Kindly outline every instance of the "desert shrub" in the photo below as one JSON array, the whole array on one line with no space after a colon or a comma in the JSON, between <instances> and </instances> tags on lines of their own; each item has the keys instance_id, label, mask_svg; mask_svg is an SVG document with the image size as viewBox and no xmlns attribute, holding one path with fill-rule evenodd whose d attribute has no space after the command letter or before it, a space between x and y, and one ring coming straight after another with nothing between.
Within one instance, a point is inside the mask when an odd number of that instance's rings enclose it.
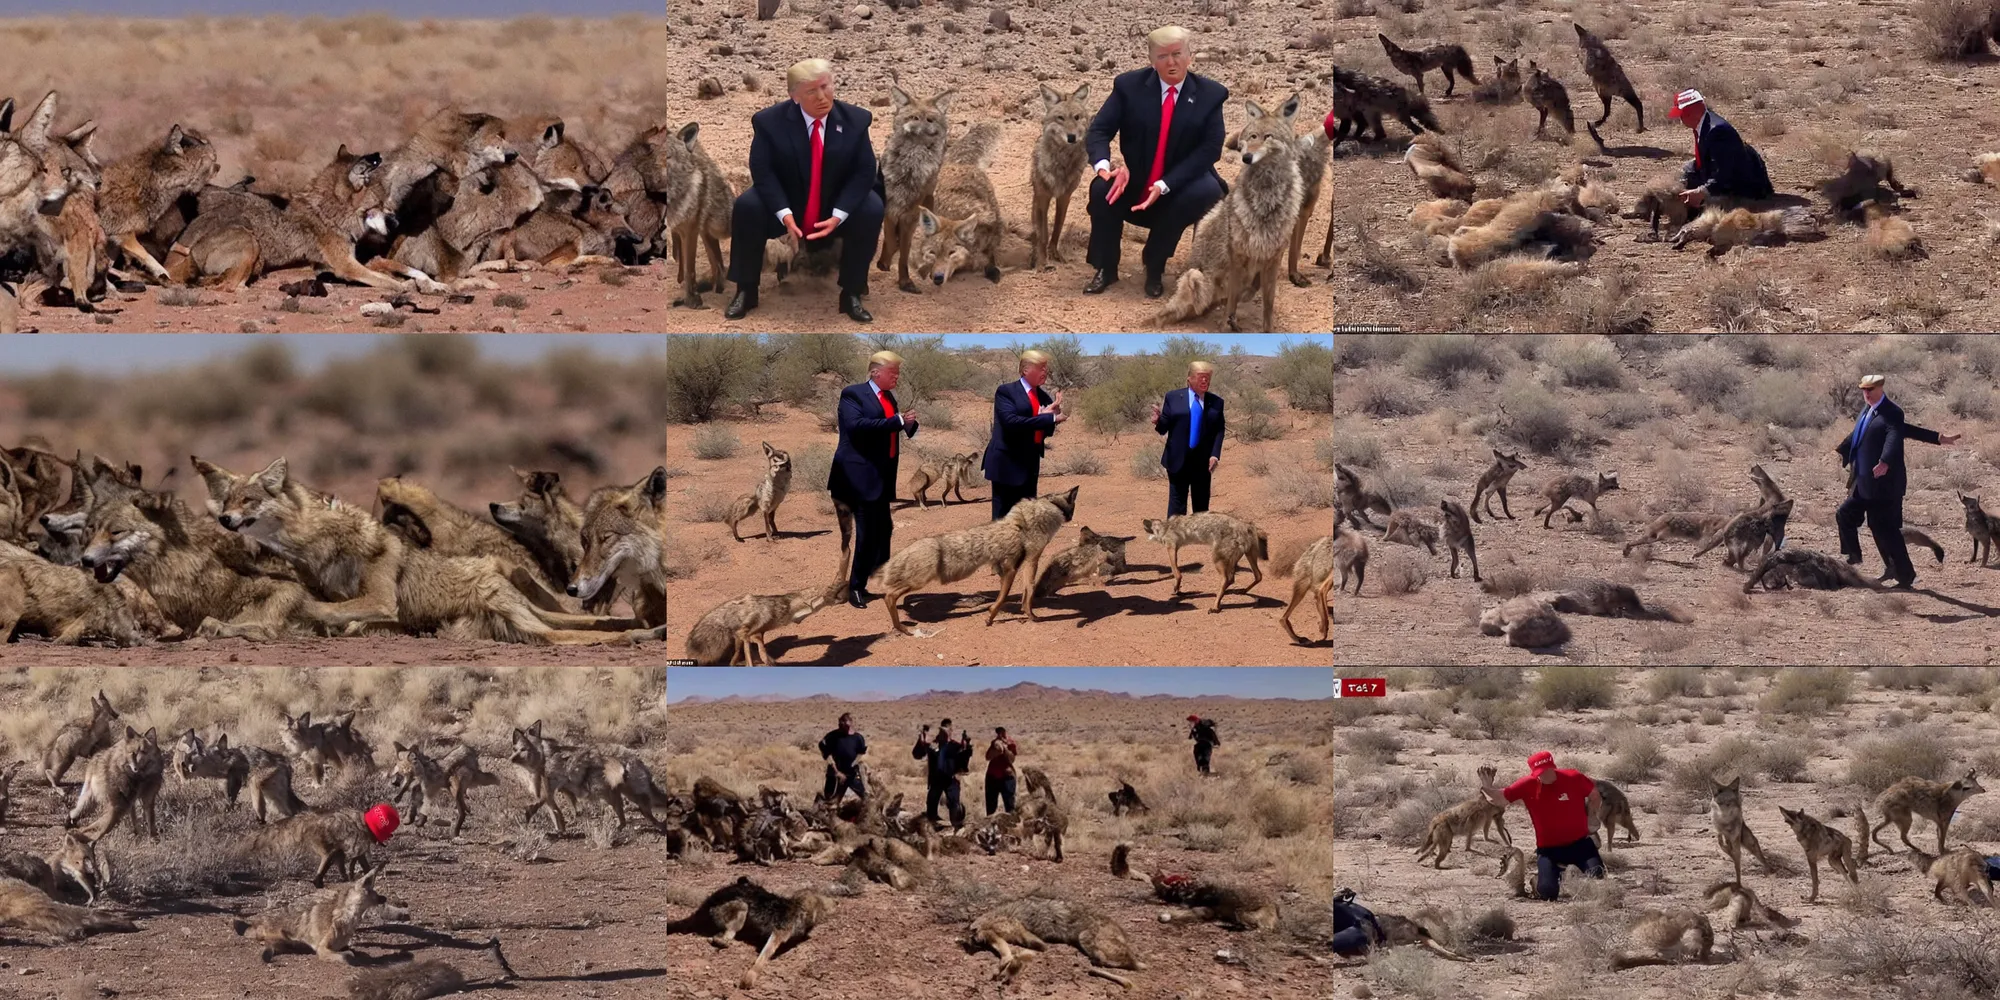
<instances>
[{"instance_id":1,"label":"desert shrub","mask_svg":"<svg viewBox=\"0 0 2000 1000\"><path fill-rule=\"evenodd\" d=\"M732 505L730 496L720 493L702 492L692 494L684 508L690 521L697 523L716 523L725 521Z\"/></svg>"},{"instance_id":2,"label":"desert shrub","mask_svg":"<svg viewBox=\"0 0 2000 1000\"><path fill-rule=\"evenodd\" d=\"M1615 755L1605 771L1607 777L1619 782L1646 783L1655 780L1659 769L1665 763L1665 756L1657 738L1644 729L1635 727L1610 742Z\"/></svg>"},{"instance_id":3,"label":"desert shrub","mask_svg":"<svg viewBox=\"0 0 2000 1000\"><path fill-rule=\"evenodd\" d=\"M1153 446L1142 445L1131 453L1129 465L1133 478L1144 480L1159 480L1167 478L1167 471L1161 464L1159 451Z\"/></svg>"},{"instance_id":4,"label":"desert shrub","mask_svg":"<svg viewBox=\"0 0 2000 1000\"><path fill-rule=\"evenodd\" d=\"M1023 351L1031 348L1042 351L1050 357L1046 387L1051 389L1080 390L1095 384L1100 376L1100 365L1083 350L1081 339L1072 334L1059 334L1030 345L1012 344L1008 350L1017 357Z\"/></svg>"},{"instance_id":5,"label":"desert shrub","mask_svg":"<svg viewBox=\"0 0 2000 1000\"><path fill-rule=\"evenodd\" d=\"M1809 762L1814 754L1814 747L1809 740L1797 738L1786 738L1764 745L1759 754L1759 761L1764 773L1774 781L1789 783L1797 783L1807 780L1807 770Z\"/></svg>"},{"instance_id":6,"label":"desert shrub","mask_svg":"<svg viewBox=\"0 0 2000 1000\"><path fill-rule=\"evenodd\" d=\"M1334 349L1334 359L1341 366L1365 368L1381 363L1394 362L1402 358L1417 338L1407 336L1369 333L1365 334L1344 334L1336 338Z\"/></svg>"},{"instance_id":7,"label":"desert shrub","mask_svg":"<svg viewBox=\"0 0 2000 1000\"><path fill-rule=\"evenodd\" d=\"M753 335L695 335L668 337L666 351L667 412L670 420L682 423L694 423L712 421L727 402L746 396L760 378L765 362L764 353Z\"/></svg>"},{"instance_id":8,"label":"desert shrub","mask_svg":"<svg viewBox=\"0 0 2000 1000\"><path fill-rule=\"evenodd\" d=\"M1293 408L1314 412L1332 413L1334 408L1334 367L1333 349L1327 344L1316 341L1288 342L1281 345L1278 356L1269 373L1273 385L1284 390Z\"/></svg>"},{"instance_id":9,"label":"desert shrub","mask_svg":"<svg viewBox=\"0 0 2000 1000\"><path fill-rule=\"evenodd\" d=\"M708 460L718 460L733 457L738 453L741 443L735 432L725 425L717 424L704 424L692 436L691 449L697 458Z\"/></svg>"},{"instance_id":10,"label":"desert shrub","mask_svg":"<svg viewBox=\"0 0 2000 1000\"><path fill-rule=\"evenodd\" d=\"M1249 819L1263 837L1271 839L1296 835L1307 830L1311 822L1311 808L1309 800L1298 792L1283 788L1262 788L1252 795L1249 801Z\"/></svg>"},{"instance_id":11,"label":"desert shrub","mask_svg":"<svg viewBox=\"0 0 2000 1000\"><path fill-rule=\"evenodd\" d=\"M1373 371L1365 374L1356 380L1354 405L1360 412L1379 417L1409 416L1426 412L1429 407L1422 389L1417 383L1392 371Z\"/></svg>"},{"instance_id":12,"label":"desert shrub","mask_svg":"<svg viewBox=\"0 0 2000 1000\"><path fill-rule=\"evenodd\" d=\"M1333 463L1351 467L1374 468L1379 466L1384 456L1384 448L1380 439L1366 435L1352 435L1328 441L1328 447Z\"/></svg>"},{"instance_id":13,"label":"desert shrub","mask_svg":"<svg viewBox=\"0 0 2000 1000\"><path fill-rule=\"evenodd\" d=\"M1764 711L1792 714L1819 715L1846 702L1850 695L1850 676L1846 671L1797 668L1787 668L1778 674L1762 701Z\"/></svg>"},{"instance_id":14,"label":"desert shrub","mask_svg":"<svg viewBox=\"0 0 2000 1000\"><path fill-rule=\"evenodd\" d=\"M1664 366L1669 382L1693 403L1712 408L1721 408L1741 385L1740 361L1726 348L1710 340L1667 358Z\"/></svg>"},{"instance_id":15,"label":"desert shrub","mask_svg":"<svg viewBox=\"0 0 2000 1000\"><path fill-rule=\"evenodd\" d=\"M1593 708L1611 707L1615 705L1618 671L1607 667L1562 666L1542 668L1534 686L1536 696L1545 709L1572 711Z\"/></svg>"},{"instance_id":16,"label":"desert shrub","mask_svg":"<svg viewBox=\"0 0 2000 1000\"><path fill-rule=\"evenodd\" d=\"M1658 412L1656 405L1647 397L1638 393L1614 393L1599 398L1593 406L1598 420L1608 427L1614 429L1631 429L1655 418Z\"/></svg>"},{"instance_id":17,"label":"desert shrub","mask_svg":"<svg viewBox=\"0 0 2000 1000\"><path fill-rule=\"evenodd\" d=\"M1623 367L1620 357L1610 344L1600 339L1568 339L1558 342L1543 353L1543 359L1560 375L1564 385L1574 388L1601 389L1619 389L1623 384Z\"/></svg>"},{"instance_id":18,"label":"desert shrub","mask_svg":"<svg viewBox=\"0 0 2000 1000\"><path fill-rule=\"evenodd\" d=\"M1571 409L1547 390L1528 380L1514 380L1502 389L1500 406L1505 418L1499 430L1509 441L1543 455L1558 453L1575 442L1577 433Z\"/></svg>"},{"instance_id":19,"label":"desert shrub","mask_svg":"<svg viewBox=\"0 0 2000 1000\"><path fill-rule=\"evenodd\" d=\"M898 397L911 405L936 398L939 393L952 390L984 391L990 398L991 384L982 385L994 374L970 357L947 349L943 335L920 336L916 335L877 334L869 336L870 352L885 350L892 351L902 357ZM1018 377L1011 364L1006 375Z\"/></svg>"},{"instance_id":20,"label":"desert shrub","mask_svg":"<svg viewBox=\"0 0 2000 1000\"><path fill-rule=\"evenodd\" d=\"M1334 504L1336 484L1331 476L1298 463L1291 463L1276 468L1269 479L1272 498L1280 507L1288 511L1304 509L1331 509Z\"/></svg>"},{"instance_id":21,"label":"desert shrub","mask_svg":"<svg viewBox=\"0 0 2000 1000\"><path fill-rule=\"evenodd\" d=\"M1702 667L1661 667L1648 672L1647 689L1651 698L1656 701L1672 697L1701 697L1705 692Z\"/></svg>"},{"instance_id":22,"label":"desert shrub","mask_svg":"<svg viewBox=\"0 0 2000 1000\"><path fill-rule=\"evenodd\" d=\"M1967 419L1991 420L2000 410L2000 397L1991 385L1984 381L1970 378L1963 378L1953 382L1947 391L1948 409L1956 416Z\"/></svg>"},{"instance_id":23,"label":"desert shrub","mask_svg":"<svg viewBox=\"0 0 2000 1000\"><path fill-rule=\"evenodd\" d=\"M1874 796L1903 778L1912 776L1930 780L1941 780L1950 765L1950 749L1943 737L1933 731L1920 728L1907 728L1882 737L1863 741L1854 751L1848 762L1848 781L1860 787L1868 796Z\"/></svg>"},{"instance_id":24,"label":"desert shrub","mask_svg":"<svg viewBox=\"0 0 2000 1000\"><path fill-rule=\"evenodd\" d=\"M2000 32L2000 11L1992 0L1919 0L1911 10L1914 39L1918 47L1926 56L1939 61L1965 60L1986 54L1988 37Z\"/></svg>"},{"instance_id":25,"label":"desert shrub","mask_svg":"<svg viewBox=\"0 0 2000 1000\"><path fill-rule=\"evenodd\" d=\"M1429 683L1436 687L1450 690L1465 698L1480 699L1516 699L1525 683L1523 672L1510 670L1498 671L1486 667L1463 667L1437 667L1429 670Z\"/></svg>"},{"instance_id":26,"label":"desert shrub","mask_svg":"<svg viewBox=\"0 0 2000 1000\"><path fill-rule=\"evenodd\" d=\"M769 387L774 396L794 405L804 405L812 401L819 391L816 376L824 373L838 376L843 380L856 380L865 374L865 363L860 351L861 341L849 334L809 333L774 338L780 350L769 366Z\"/></svg>"},{"instance_id":27,"label":"desert shrub","mask_svg":"<svg viewBox=\"0 0 2000 1000\"><path fill-rule=\"evenodd\" d=\"M792 489L820 493L827 492L827 483L832 461L832 449L824 444L815 444L802 449L796 449L791 452L793 465Z\"/></svg>"},{"instance_id":28,"label":"desert shrub","mask_svg":"<svg viewBox=\"0 0 2000 1000\"><path fill-rule=\"evenodd\" d=\"M1908 336L1896 335L1881 335L1853 355L1851 364L1857 372L1876 372L1903 373L1921 371L1927 361L1922 346Z\"/></svg>"},{"instance_id":29,"label":"desert shrub","mask_svg":"<svg viewBox=\"0 0 2000 1000\"><path fill-rule=\"evenodd\" d=\"M1751 382L1747 394L1747 416L1753 421L1791 428L1817 429L1826 425L1833 417L1827 397L1813 385L1794 373L1772 371L1760 375Z\"/></svg>"},{"instance_id":30,"label":"desert shrub","mask_svg":"<svg viewBox=\"0 0 2000 1000\"><path fill-rule=\"evenodd\" d=\"M1335 462L1335 444L1333 435L1330 430L1325 437L1314 442L1314 451L1316 459L1330 472Z\"/></svg>"},{"instance_id":31,"label":"desert shrub","mask_svg":"<svg viewBox=\"0 0 2000 1000\"><path fill-rule=\"evenodd\" d=\"M1411 338L1414 342L1403 357L1404 366L1414 376L1443 384L1447 387L1456 387L1465 377L1474 375L1493 376L1501 371L1500 363L1477 336L1469 334L1439 334Z\"/></svg>"},{"instance_id":32,"label":"desert shrub","mask_svg":"<svg viewBox=\"0 0 2000 1000\"><path fill-rule=\"evenodd\" d=\"M1081 476L1096 476L1105 474L1105 465L1101 457L1094 451L1065 451L1056 453L1046 470L1052 476L1076 475Z\"/></svg>"},{"instance_id":33,"label":"desert shrub","mask_svg":"<svg viewBox=\"0 0 2000 1000\"><path fill-rule=\"evenodd\" d=\"M1393 763L1395 756L1406 745L1394 731L1378 729L1356 729L1346 732L1342 740L1344 753L1350 757L1383 764Z\"/></svg>"},{"instance_id":34,"label":"desert shrub","mask_svg":"<svg viewBox=\"0 0 2000 1000\"><path fill-rule=\"evenodd\" d=\"M1430 580L1431 567L1427 559L1403 546L1396 546L1377 550L1369 565L1369 578L1379 584L1382 594L1389 596L1416 593Z\"/></svg>"}]
</instances>

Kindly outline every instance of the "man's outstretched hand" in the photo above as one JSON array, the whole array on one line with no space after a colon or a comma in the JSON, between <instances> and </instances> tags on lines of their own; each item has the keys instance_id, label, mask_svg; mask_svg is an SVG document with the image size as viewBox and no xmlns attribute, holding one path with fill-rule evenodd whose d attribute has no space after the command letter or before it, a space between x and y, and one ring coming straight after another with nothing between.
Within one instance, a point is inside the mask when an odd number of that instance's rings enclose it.
<instances>
[{"instance_id":1,"label":"man's outstretched hand","mask_svg":"<svg viewBox=\"0 0 2000 1000\"><path fill-rule=\"evenodd\" d=\"M1120 166L1114 169L1097 171L1097 177L1110 181L1110 186L1106 194L1107 204L1115 204L1123 193L1130 181L1130 172L1126 167Z\"/></svg>"},{"instance_id":2,"label":"man's outstretched hand","mask_svg":"<svg viewBox=\"0 0 2000 1000\"><path fill-rule=\"evenodd\" d=\"M811 233L807 235L805 239L820 239L827 236L842 222L837 216L829 216L815 225Z\"/></svg>"}]
</instances>

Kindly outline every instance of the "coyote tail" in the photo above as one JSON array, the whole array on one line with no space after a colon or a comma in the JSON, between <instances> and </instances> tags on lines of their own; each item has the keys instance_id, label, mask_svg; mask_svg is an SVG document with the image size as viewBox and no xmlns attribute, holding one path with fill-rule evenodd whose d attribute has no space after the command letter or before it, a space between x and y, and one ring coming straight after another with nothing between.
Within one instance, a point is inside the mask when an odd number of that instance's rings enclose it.
<instances>
[{"instance_id":1,"label":"coyote tail","mask_svg":"<svg viewBox=\"0 0 2000 1000\"><path fill-rule=\"evenodd\" d=\"M1156 326L1179 322L1201 315L1214 305L1216 294L1215 280L1199 268L1190 268L1179 276L1172 295L1149 323Z\"/></svg>"}]
</instances>

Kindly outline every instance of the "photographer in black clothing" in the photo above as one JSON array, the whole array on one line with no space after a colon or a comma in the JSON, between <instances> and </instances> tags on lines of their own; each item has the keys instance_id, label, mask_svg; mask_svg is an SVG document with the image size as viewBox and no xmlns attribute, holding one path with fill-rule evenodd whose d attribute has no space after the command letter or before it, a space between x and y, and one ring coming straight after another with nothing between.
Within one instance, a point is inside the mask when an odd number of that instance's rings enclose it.
<instances>
[{"instance_id":1,"label":"photographer in black clothing","mask_svg":"<svg viewBox=\"0 0 2000 1000\"><path fill-rule=\"evenodd\" d=\"M926 816L933 824L942 825L938 815L938 807L941 797L947 805L952 829L963 829L965 813L960 797L959 775L968 772L973 751L969 735L953 740L951 719L946 718L939 724L937 736L933 739L930 726L925 723L913 748L912 758L926 761L926 779L927 783Z\"/></svg>"},{"instance_id":2,"label":"photographer in black clothing","mask_svg":"<svg viewBox=\"0 0 2000 1000\"><path fill-rule=\"evenodd\" d=\"M818 745L823 759L828 761L825 778L824 798L833 806L837 806L849 788L864 801L867 796L865 782L859 770L858 759L868 753L865 738L853 729L851 715L845 712L838 718L838 728L827 732Z\"/></svg>"},{"instance_id":3,"label":"photographer in black clothing","mask_svg":"<svg viewBox=\"0 0 2000 1000\"><path fill-rule=\"evenodd\" d=\"M1212 775L1210 764L1213 747L1220 745L1213 720L1203 718L1197 715L1189 715L1186 720L1192 724L1188 737L1196 743L1193 750L1198 772L1205 776Z\"/></svg>"}]
</instances>

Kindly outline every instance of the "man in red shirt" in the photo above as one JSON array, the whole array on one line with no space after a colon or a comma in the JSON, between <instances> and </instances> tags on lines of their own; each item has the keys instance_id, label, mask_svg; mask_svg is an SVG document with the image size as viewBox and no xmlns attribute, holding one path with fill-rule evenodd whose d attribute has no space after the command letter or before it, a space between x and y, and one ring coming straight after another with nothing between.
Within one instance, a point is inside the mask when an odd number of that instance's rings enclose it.
<instances>
[{"instance_id":1,"label":"man in red shirt","mask_svg":"<svg viewBox=\"0 0 2000 1000\"><path fill-rule=\"evenodd\" d=\"M1539 750L1528 759L1529 774L1503 789L1487 782L1480 791L1490 801L1503 807L1510 802L1521 802L1529 814L1536 836L1537 871L1536 896L1552 902L1558 898L1561 871L1572 864L1587 876L1602 879L1606 874L1592 835L1593 819L1601 815L1602 803L1593 781L1578 770L1556 768L1551 752Z\"/></svg>"},{"instance_id":2,"label":"man in red shirt","mask_svg":"<svg viewBox=\"0 0 2000 1000\"><path fill-rule=\"evenodd\" d=\"M1016 779L1014 762L1018 754L1018 746L1003 727L996 727L994 738L984 754L988 764L985 777L985 797L986 815L991 816L1003 798L1006 812L1016 813Z\"/></svg>"}]
</instances>

